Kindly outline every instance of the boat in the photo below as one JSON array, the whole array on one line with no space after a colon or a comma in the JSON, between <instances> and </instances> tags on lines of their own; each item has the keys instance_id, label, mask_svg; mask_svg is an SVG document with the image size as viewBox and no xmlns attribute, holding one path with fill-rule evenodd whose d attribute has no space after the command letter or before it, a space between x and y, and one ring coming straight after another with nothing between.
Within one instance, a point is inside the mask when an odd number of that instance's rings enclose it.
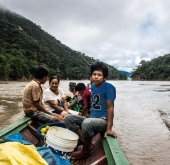
<instances>
[{"instance_id":1,"label":"boat","mask_svg":"<svg viewBox=\"0 0 170 165\"><path fill-rule=\"evenodd\" d=\"M81 165L129 165L129 163L126 157L120 147L118 143L117 139L114 138L110 136L106 136L105 138L100 136L100 134L97 134L93 139L92 141L95 146L95 147L91 152L89 157L85 159L79 160L75 162L72 162L72 164ZM30 142L36 146L43 146L44 144L44 139L40 136L37 133L37 129L39 129L43 124L28 117L24 117L21 119L17 120L17 121L1 130L0 131L0 145L6 142L4 138L6 136L15 133L20 133L26 141Z\"/></svg>"}]
</instances>

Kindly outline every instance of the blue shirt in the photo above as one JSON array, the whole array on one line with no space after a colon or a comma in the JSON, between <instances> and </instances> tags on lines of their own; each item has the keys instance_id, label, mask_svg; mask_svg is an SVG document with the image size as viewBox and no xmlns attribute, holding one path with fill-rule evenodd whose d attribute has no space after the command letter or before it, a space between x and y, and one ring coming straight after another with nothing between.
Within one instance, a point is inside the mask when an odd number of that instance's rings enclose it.
<instances>
[{"instance_id":1,"label":"blue shirt","mask_svg":"<svg viewBox=\"0 0 170 165\"><path fill-rule=\"evenodd\" d=\"M107 108L106 101L108 100L112 100L114 104L114 101L116 97L116 91L115 87L112 84L105 82L104 83L99 86L100 87L95 88L94 84L92 84L91 91L91 99L90 116L92 118L96 118L107 117Z\"/></svg>"}]
</instances>

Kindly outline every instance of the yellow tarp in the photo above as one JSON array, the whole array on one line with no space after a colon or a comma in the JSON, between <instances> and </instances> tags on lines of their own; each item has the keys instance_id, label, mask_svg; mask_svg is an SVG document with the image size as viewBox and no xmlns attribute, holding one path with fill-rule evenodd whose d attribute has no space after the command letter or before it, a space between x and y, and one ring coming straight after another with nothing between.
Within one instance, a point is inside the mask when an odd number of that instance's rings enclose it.
<instances>
[{"instance_id":1,"label":"yellow tarp","mask_svg":"<svg viewBox=\"0 0 170 165\"><path fill-rule=\"evenodd\" d=\"M35 145L24 145L20 143L16 142L8 142L0 144L0 165L48 165L44 159L39 154L34 146Z\"/></svg>"}]
</instances>

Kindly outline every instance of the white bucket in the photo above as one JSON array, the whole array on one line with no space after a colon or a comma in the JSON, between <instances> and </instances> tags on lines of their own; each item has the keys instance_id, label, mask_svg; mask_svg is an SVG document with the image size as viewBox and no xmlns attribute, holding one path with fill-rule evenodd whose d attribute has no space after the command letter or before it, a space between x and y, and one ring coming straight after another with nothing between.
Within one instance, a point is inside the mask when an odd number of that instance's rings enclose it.
<instances>
[{"instance_id":1,"label":"white bucket","mask_svg":"<svg viewBox=\"0 0 170 165\"><path fill-rule=\"evenodd\" d=\"M78 135L71 131L65 128L55 126L51 126L53 127L50 127L46 135L46 145L50 147L56 151L56 153L60 155L60 157L67 159L70 159L71 155L71 153L75 148L77 146L78 138L79 138Z\"/></svg>"}]
</instances>

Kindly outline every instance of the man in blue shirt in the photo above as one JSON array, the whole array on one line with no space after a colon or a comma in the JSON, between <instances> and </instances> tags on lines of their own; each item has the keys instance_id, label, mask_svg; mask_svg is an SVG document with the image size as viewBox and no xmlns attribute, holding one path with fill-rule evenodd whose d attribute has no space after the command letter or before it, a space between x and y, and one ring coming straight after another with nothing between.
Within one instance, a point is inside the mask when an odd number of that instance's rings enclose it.
<instances>
[{"instance_id":1,"label":"man in blue shirt","mask_svg":"<svg viewBox=\"0 0 170 165\"><path fill-rule=\"evenodd\" d=\"M104 134L104 136L109 135L115 137L117 137L115 132L113 131L112 131L114 112L114 101L116 97L116 90L114 86L112 84L105 82L108 75L108 70L107 66L103 63L102 62L98 62L92 65L91 66L91 80L93 83L91 89L91 101L90 114L89 118L85 118L81 116L72 115L70 114L65 116L64 121L65 124L67 128L76 133L79 137L83 144L83 148L81 150L73 152L71 158L74 159L81 159L86 158L90 155L90 151L94 148L93 144L91 142L93 137L98 133Z\"/></svg>"}]
</instances>

